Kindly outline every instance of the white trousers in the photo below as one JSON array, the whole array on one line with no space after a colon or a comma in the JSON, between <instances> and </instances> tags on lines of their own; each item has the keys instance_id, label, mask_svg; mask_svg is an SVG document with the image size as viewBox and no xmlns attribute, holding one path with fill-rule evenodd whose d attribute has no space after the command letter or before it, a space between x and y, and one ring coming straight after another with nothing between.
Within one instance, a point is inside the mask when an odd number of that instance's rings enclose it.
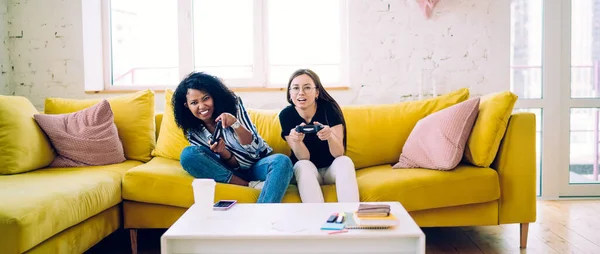
<instances>
[{"instance_id":1,"label":"white trousers","mask_svg":"<svg viewBox=\"0 0 600 254\"><path fill-rule=\"evenodd\" d=\"M303 203L324 203L324 197L320 185L325 184L335 184L337 193L338 202L359 202L359 195L354 164L350 158L346 156L341 156L336 158L328 168L317 169L315 165L310 160L301 160L295 163L293 168L300 196Z\"/></svg>"}]
</instances>

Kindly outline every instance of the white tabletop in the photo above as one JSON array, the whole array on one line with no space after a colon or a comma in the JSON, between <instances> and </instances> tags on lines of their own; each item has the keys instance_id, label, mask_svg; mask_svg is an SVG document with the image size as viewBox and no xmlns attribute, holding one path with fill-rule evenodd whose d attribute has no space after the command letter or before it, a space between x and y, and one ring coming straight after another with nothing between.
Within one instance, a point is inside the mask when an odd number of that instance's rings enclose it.
<instances>
[{"instance_id":1,"label":"white tabletop","mask_svg":"<svg viewBox=\"0 0 600 254\"><path fill-rule=\"evenodd\" d=\"M401 221L397 227L390 229L351 229L346 233L330 235L328 230L320 229L330 215L336 212L354 212L360 203L312 203L254 204L237 204L226 211L213 211L209 219L198 215L197 209L194 205L179 218L164 234L163 238L180 239L209 239L213 238L220 239L303 239L328 237L347 238L415 237L423 237L423 233L399 202L385 202L391 206L391 212Z\"/></svg>"}]
</instances>

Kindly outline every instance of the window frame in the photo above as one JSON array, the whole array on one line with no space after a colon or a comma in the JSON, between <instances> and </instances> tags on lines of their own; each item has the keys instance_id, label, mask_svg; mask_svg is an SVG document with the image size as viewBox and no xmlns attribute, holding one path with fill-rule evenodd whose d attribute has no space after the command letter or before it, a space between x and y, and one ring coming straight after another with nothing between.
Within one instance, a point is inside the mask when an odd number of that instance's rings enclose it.
<instances>
[{"instance_id":1,"label":"window frame","mask_svg":"<svg viewBox=\"0 0 600 254\"><path fill-rule=\"evenodd\" d=\"M269 71L268 38L268 12L267 0L254 0L254 67L253 77L249 79L224 79L227 86L238 91L282 91L286 90L286 84L269 84ZM178 84L146 85L113 85L112 68L111 24L110 9L111 0L101 0L102 38L103 57L102 61L103 71L103 90L119 92L124 91L135 91L148 89L158 91L175 88ZM178 47L179 81L187 75L194 70L193 11L193 0L177 0L178 18ZM322 84L329 89L340 90L349 89L349 66L348 0L338 0L340 4L339 14L340 18L340 77L339 82Z\"/></svg>"},{"instance_id":2,"label":"window frame","mask_svg":"<svg viewBox=\"0 0 600 254\"><path fill-rule=\"evenodd\" d=\"M559 0L555 1L543 0L542 15L542 98L518 99L514 107L522 109L542 108L541 155L541 195L537 198L542 200L569 199L577 199L594 197L600 195L599 183L586 183L572 182L570 177L572 120L571 109L582 108L600 108L600 98L572 98L571 90L572 86L572 60L571 44L572 0Z\"/></svg>"}]
</instances>

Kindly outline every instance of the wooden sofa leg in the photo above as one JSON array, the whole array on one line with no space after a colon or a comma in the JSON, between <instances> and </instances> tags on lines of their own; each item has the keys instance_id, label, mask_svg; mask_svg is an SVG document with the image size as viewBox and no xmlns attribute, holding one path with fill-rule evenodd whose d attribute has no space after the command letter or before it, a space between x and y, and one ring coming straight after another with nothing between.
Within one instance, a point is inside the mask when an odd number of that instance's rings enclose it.
<instances>
[{"instance_id":1,"label":"wooden sofa leg","mask_svg":"<svg viewBox=\"0 0 600 254\"><path fill-rule=\"evenodd\" d=\"M528 233L529 223L521 223L520 226L520 248L524 249L525 248L527 247L527 243Z\"/></svg>"},{"instance_id":2,"label":"wooden sofa leg","mask_svg":"<svg viewBox=\"0 0 600 254\"><path fill-rule=\"evenodd\" d=\"M138 235L137 233L137 229L130 229L130 238L131 244L132 254L137 254L137 239Z\"/></svg>"}]
</instances>

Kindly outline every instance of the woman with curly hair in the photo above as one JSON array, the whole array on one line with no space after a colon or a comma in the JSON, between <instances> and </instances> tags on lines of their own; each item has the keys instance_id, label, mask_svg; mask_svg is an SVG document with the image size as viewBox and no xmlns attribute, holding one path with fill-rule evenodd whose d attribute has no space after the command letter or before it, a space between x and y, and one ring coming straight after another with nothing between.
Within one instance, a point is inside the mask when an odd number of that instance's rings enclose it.
<instances>
[{"instance_id":1,"label":"woman with curly hair","mask_svg":"<svg viewBox=\"0 0 600 254\"><path fill-rule=\"evenodd\" d=\"M280 203L293 176L291 160L284 154L271 154L273 150L261 137L249 117L243 105L242 100L224 85L219 78L202 72L194 72L180 82L174 93L172 103L176 123L182 130L191 145L183 150L180 157L180 163L187 172L196 178L210 178L218 182L252 187L261 190L257 203ZM219 120L222 127L222 136L217 140L213 140L213 134Z\"/></svg>"}]
</instances>

